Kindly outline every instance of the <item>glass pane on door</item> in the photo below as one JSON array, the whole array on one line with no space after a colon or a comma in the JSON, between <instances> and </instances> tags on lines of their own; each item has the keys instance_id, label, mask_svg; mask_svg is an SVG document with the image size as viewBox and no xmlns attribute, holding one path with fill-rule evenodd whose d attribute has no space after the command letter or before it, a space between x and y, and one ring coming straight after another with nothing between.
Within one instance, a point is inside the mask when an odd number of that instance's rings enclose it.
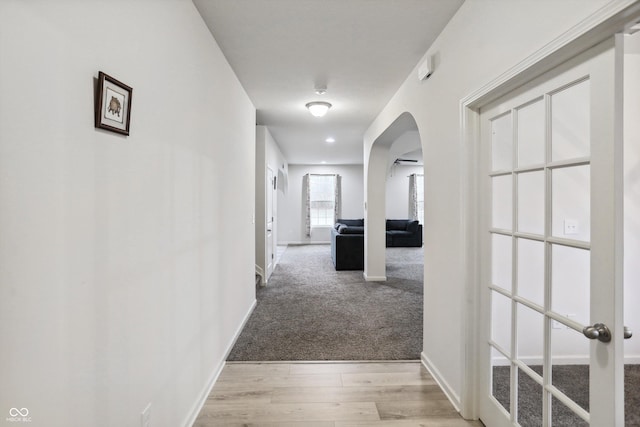
<instances>
[{"instance_id":1,"label":"glass pane on door","mask_svg":"<svg viewBox=\"0 0 640 427\"><path fill-rule=\"evenodd\" d=\"M590 342L580 333L557 322L552 324L551 341L551 357L552 361L551 384L585 410L589 410L589 372Z\"/></svg>"},{"instance_id":2,"label":"glass pane on door","mask_svg":"<svg viewBox=\"0 0 640 427\"><path fill-rule=\"evenodd\" d=\"M518 167L524 167L542 164L545 162L545 118L544 99L541 98L537 100L517 109L517 127Z\"/></svg>"},{"instance_id":3,"label":"glass pane on door","mask_svg":"<svg viewBox=\"0 0 640 427\"><path fill-rule=\"evenodd\" d=\"M544 307L545 269L545 261L544 242L522 238L517 238L518 247L517 280L517 295L528 300L541 307Z\"/></svg>"},{"instance_id":4,"label":"glass pane on door","mask_svg":"<svg viewBox=\"0 0 640 427\"><path fill-rule=\"evenodd\" d=\"M509 359L495 348L496 347L491 346L491 391L492 395L499 403L505 411L510 412L511 379L511 368Z\"/></svg>"},{"instance_id":5,"label":"glass pane on door","mask_svg":"<svg viewBox=\"0 0 640 427\"><path fill-rule=\"evenodd\" d=\"M492 285L506 290L511 292L512 286L512 237L498 234L492 234L492 272L491 277Z\"/></svg>"},{"instance_id":6,"label":"glass pane on door","mask_svg":"<svg viewBox=\"0 0 640 427\"><path fill-rule=\"evenodd\" d=\"M552 174L552 235L557 237L588 242L590 238L590 225L591 221L590 208L590 166L586 165L553 169Z\"/></svg>"},{"instance_id":7,"label":"glass pane on door","mask_svg":"<svg viewBox=\"0 0 640 427\"><path fill-rule=\"evenodd\" d=\"M560 245L551 245L551 307L553 311L562 316L567 317L584 325L591 324L589 311L590 303L590 277L589 273L590 263L590 254L589 250Z\"/></svg>"},{"instance_id":8,"label":"glass pane on door","mask_svg":"<svg viewBox=\"0 0 640 427\"><path fill-rule=\"evenodd\" d=\"M544 340L544 315L522 304L517 304L517 359L525 364L539 375L543 376Z\"/></svg>"},{"instance_id":9,"label":"glass pane on door","mask_svg":"<svg viewBox=\"0 0 640 427\"><path fill-rule=\"evenodd\" d=\"M492 293L492 317L491 321L492 325L492 340L507 356L510 355L511 341L511 299L498 292L494 291Z\"/></svg>"},{"instance_id":10,"label":"glass pane on door","mask_svg":"<svg viewBox=\"0 0 640 427\"><path fill-rule=\"evenodd\" d=\"M585 80L576 84L571 85L551 95L551 123L552 161L559 161L584 157L588 157L590 153L590 80Z\"/></svg>"},{"instance_id":11,"label":"glass pane on door","mask_svg":"<svg viewBox=\"0 0 640 427\"><path fill-rule=\"evenodd\" d=\"M518 422L523 427L538 427L542 426L543 410L543 390L541 385L522 370L518 370Z\"/></svg>"},{"instance_id":12,"label":"glass pane on door","mask_svg":"<svg viewBox=\"0 0 640 427\"><path fill-rule=\"evenodd\" d=\"M581 418L574 412L566 406L559 400L553 396L551 406L552 419L551 426L554 427L589 427L589 424Z\"/></svg>"},{"instance_id":13,"label":"glass pane on door","mask_svg":"<svg viewBox=\"0 0 640 427\"><path fill-rule=\"evenodd\" d=\"M540 235L544 235L545 219L545 176L544 171L535 171L531 172L518 174L517 178L518 182L518 231L528 233Z\"/></svg>"},{"instance_id":14,"label":"glass pane on door","mask_svg":"<svg viewBox=\"0 0 640 427\"><path fill-rule=\"evenodd\" d=\"M512 230L513 206L513 202L512 189L513 187L511 175L505 175L503 176L497 176L492 178L492 185L493 189L492 194L492 202L493 206L492 213L492 226L497 229Z\"/></svg>"},{"instance_id":15,"label":"glass pane on door","mask_svg":"<svg viewBox=\"0 0 640 427\"><path fill-rule=\"evenodd\" d=\"M495 171L508 170L512 169L513 153L513 140L512 121L510 113L498 118L495 118L492 122L492 170Z\"/></svg>"}]
</instances>

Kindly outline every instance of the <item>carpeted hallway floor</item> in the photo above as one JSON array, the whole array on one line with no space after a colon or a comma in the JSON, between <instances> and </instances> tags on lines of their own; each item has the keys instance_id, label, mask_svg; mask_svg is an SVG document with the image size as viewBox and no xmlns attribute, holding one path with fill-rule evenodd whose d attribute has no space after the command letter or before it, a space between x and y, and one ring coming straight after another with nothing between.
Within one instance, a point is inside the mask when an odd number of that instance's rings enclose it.
<instances>
[{"instance_id":1,"label":"carpeted hallway floor","mask_svg":"<svg viewBox=\"0 0 640 427\"><path fill-rule=\"evenodd\" d=\"M361 271L335 271L331 258L329 245L288 246L267 285L257 290L257 306L227 359L233 361L355 360L419 360L422 347L423 299L423 248L387 248L387 282L365 282Z\"/></svg>"}]
</instances>

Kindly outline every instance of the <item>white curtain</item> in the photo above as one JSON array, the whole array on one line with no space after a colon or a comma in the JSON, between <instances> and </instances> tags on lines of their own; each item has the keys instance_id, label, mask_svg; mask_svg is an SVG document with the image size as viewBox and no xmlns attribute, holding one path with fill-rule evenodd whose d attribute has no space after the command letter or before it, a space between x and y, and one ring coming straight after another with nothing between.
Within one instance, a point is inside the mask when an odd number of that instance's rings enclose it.
<instances>
[{"instance_id":1,"label":"white curtain","mask_svg":"<svg viewBox=\"0 0 640 427\"><path fill-rule=\"evenodd\" d=\"M336 173L334 180L335 187L334 198L334 224L341 215L341 176Z\"/></svg>"},{"instance_id":2,"label":"white curtain","mask_svg":"<svg viewBox=\"0 0 640 427\"><path fill-rule=\"evenodd\" d=\"M418 174L411 174L409 177L409 218L415 220L419 220L419 211L418 200L419 202L418 193L418 182L417 184Z\"/></svg>"},{"instance_id":3,"label":"white curtain","mask_svg":"<svg viewBox=\"0 0 640 427\"><path fill-rule=\"evenodd\" d=\"M311 223L310 204L311 206L310 199L310 174L306 174L303 178L303 186L305 189L306 198L305 199L305 208L306 212L305 217L305 235L310 238L311 230Z\"/></svg>"}]
</instances>

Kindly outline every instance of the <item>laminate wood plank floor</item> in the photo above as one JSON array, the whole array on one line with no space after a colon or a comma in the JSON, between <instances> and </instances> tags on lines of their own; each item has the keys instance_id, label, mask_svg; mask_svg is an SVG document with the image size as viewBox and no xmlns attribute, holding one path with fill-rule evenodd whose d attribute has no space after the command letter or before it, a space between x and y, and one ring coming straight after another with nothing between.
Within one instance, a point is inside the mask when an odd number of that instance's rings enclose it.
<instances>
[{"instance_id":1,"label":"laminate wood plank floor","mask_svg":"<svg viewBox=\"0 0 640 427\"><path fill-rule=\"evenodd\" d=\"M228 362L225 366L193 426L200 427L481 427L482 423L462 419L424 367L417 362L328 362L260 363Z\"/></svg>"}]
</instances>

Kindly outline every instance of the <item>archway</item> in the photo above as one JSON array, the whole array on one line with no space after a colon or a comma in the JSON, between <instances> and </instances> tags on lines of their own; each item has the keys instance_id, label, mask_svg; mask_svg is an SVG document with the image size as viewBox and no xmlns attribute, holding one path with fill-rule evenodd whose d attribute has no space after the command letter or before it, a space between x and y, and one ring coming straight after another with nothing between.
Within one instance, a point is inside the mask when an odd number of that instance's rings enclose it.
<instances>
[{"instance_id":1,"label":"archway","mask_svg":"<svg viewBox=\"0 0 640 427\"><path fill-rule=\"evenodd\" d=\"M385 251L386 247L385 235L386 209L386 181L390 158L394 156L393 145L400 137L408 132L418 132L418 126L413 116L408 112L404 112L392 122L390 126L377 137L372 144L369 153L365 152L365 212L365 255L364 276L367 281L386 281Z\"/></svg>"}]
</instances>

